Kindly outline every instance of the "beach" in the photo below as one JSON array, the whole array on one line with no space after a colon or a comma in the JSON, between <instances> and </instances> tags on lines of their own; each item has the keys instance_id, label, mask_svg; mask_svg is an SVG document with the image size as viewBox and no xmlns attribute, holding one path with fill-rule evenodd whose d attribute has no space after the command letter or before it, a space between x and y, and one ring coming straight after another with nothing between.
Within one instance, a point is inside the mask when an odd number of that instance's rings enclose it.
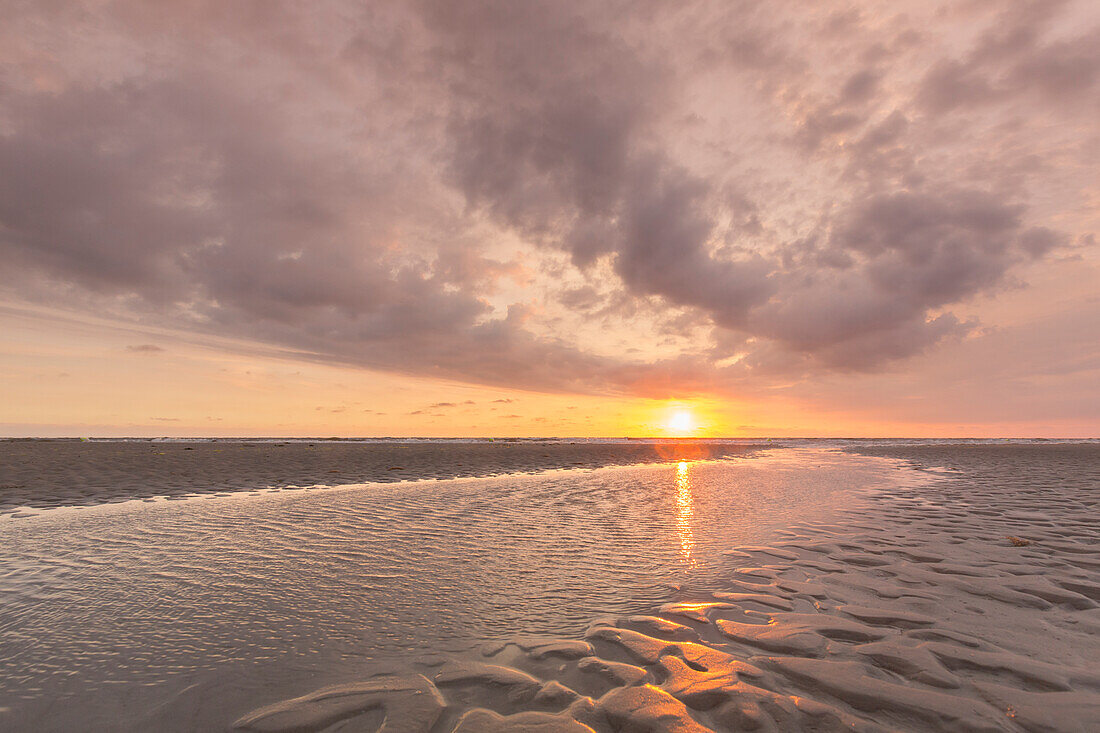
<instances>
[{"instance_id":1,"label":"beach","mask_svg":"<svg viewBox=\"0 0 1100 733\"><path fill-rule=\"evenodd\" d=\"M1100 2L933 0L878 3L374 2L143 2L7 2L0 38L0 733L1100 733L1100 125Z\"/></svg>"},{"instance_id":2,"label":"beach","mask_svg":"<svg viewBox=\"0 0 1100 733\"><path fill-rule=\"evenodd\" d=\"M735 456L762 446L749 441L683 441L483 440L359 441L324 439L279 439L178 441L174 440L138 440L83 441L71 440L0 440L0 515L22 506L39 508L96 504L154 497L176 497L244 490L279 489L535 472L568 467L590 468L648 462Z\"/></svg>"},{"instance_id":3,"label":"beach","mask_svg":"<svg viewBox=\"0 0 1100 733\"><path fill-rule=\"evenodd\" d=\"M472 476L450 477L456 457L426 472L443 478L293 490L233 491L225 483L169 501L133 491L127 501L53 509L43 485L24 489L35 503L0 518L4 593L1 724L16 730L471 731L937 730L1089 731L1100 716L1100 522L1100 444L793 441L787 445L661 458L660 462L546 465L541 472L496 474L462 465ZM442 454L469 456L469 447L445 446ZM169 448L194 455L200 446L180 443ZM620 448L581 446L602 457ZM292 477L318 476L315 463ZM538 444L521 449L563 456ZM258 489L258 472L241 484ZM150 456L133 462L157 470ZM100 497L127 498L119 488Z\"/></svg>"}]
</instances>

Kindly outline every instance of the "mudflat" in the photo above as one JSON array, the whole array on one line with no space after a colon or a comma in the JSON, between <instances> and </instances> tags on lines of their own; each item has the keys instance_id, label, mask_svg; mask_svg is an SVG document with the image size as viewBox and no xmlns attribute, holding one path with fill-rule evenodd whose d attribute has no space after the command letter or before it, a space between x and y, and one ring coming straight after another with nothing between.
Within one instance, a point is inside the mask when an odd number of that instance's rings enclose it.
<instances>
[{"instance_id":1,"label":"mudflat","mask_svg":"<svg viewBox=\"0 0 1100 733\"><path fill-rule=\"evenodd\" d=\"M904 480L852 503L840 521L796 523L776 543L730 548L739 563L720 592L680 594L648 614L595 619L583 636L558 640L517 638L486 646L478 658L440 660L396 674L368 677L262 707L236 721L235 728L247 731L318 730L347 720L418 721L457 733L480 731L777 731L1092 731L1100 715L1100 516L1100 450L1095 446L936 446L867 449L869 453L900 458L931 481Z\"/></svg>"},{"instance_id":2,"label":"mudflat","mask_svg":"<svg viewBox=\"0 0 1100 733\"><path fill-rule=\"evenodd\" d=\"M137 441L0 440L0 514L13 512L20 506L39 508L123 501L138 498L261 489L466 477L533 472L562 468L589 468L673 460L730 457L751 451L754 446L713 442L553 442L547 441L497 442L350 442L338 441L292 442L266 441L169 442Z\"/></svg>"},{"instance_id":3,"label":"mudflat","mask_svg":"<svg viewBox=\"0 0 1100 733\"><path fill-rule=\"evenodd\" d=\"M751 451L731 460L680 459L647 445L610 446L478 446L484 455L558 456L556 468L625 451L675 463L286 491L232 492L233 484L194 498L39 510L0 517L0 683L0 726L18 730L146 730L522 732L709 731L1093 731L1100 711L1100 444L976 444L910 441L904 444L807 442ZM429 476L451 470L473 450L461 445L420 445ZM182 445L144 444L129 464L147 466L165 455L207 466ZM239 446L229 457L263 469L256 457L283 449ZM314 474L273 460L277 469L308 478Z\"/></svg>"}]
</instances>

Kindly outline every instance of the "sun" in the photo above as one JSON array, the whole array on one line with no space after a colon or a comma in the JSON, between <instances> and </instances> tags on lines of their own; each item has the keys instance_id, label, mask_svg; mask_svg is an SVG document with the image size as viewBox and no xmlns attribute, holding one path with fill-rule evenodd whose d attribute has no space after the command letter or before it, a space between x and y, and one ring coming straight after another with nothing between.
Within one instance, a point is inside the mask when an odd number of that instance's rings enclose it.
<instances>
[{"instance_id":1,"label":"sun","mask_svg":"<svg viewBox=\"0 0 1100 733\"><path fill-rule=\"evenodd\" d=\"M666 429L672 433L682 434L692 432L695 428L695 421L690 411L684 410L677 410L671 414L666 424Z\"/></svg>"}]
</instances>

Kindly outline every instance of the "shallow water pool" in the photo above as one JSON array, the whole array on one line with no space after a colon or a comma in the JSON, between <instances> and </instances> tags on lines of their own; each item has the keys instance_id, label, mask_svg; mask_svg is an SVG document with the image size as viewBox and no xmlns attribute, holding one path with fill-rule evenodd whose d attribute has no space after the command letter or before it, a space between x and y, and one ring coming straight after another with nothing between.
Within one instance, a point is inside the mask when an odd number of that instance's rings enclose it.
<instances>
[{"instance_id":1,"label":"shallow water pool","mask_svg":"<svg viewBox=\"0 0 1100 733\"><path fill-rule=\"evenodd\" d=\"M441 652L464 653L489 640L519 634L557 636L579 634L595 616L643 612L666 600L676 587L717 588L733 563L721 553L730 546L766 542L796 521L826 517L855 490L887 486L898 468L893 461L813 449L784 449L751 458L325 489L225 495L43 511L31 517L0 519L0 728L45 730L218 730L252 708L358 675L392 661Z\"/></svg>"}]
</instances>

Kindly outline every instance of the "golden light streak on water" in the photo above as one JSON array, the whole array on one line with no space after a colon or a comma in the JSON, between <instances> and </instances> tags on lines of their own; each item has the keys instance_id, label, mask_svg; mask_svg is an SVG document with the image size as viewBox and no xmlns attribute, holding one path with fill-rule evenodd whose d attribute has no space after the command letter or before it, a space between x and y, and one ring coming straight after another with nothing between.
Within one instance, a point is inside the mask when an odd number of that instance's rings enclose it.
<instances>
[{"instance_id":1,"label":"golden light streak on water","mask_svg":"<svg viewBox=\"0 0 1100 733\"><path fill-rule=\"evenodd\" d=\"M677 522L677 529L681 546L681 555L684 562L692 568L697 564L694 555L695 544L693 532L694 510L694 501L692 484L689 470L692 462L680 461L677 466L676 480Z\"/></svg>"}]
</instances>

